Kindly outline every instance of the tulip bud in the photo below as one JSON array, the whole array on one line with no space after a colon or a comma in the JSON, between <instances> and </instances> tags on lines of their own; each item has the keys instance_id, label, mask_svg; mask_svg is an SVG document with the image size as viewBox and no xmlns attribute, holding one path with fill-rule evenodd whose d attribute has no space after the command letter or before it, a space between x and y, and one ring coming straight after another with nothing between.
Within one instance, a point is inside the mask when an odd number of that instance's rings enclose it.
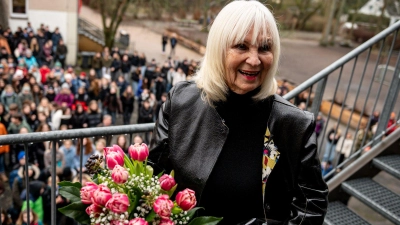
<instances>
[{"instance_id":1,"label":"tulip bud","mask_svg":"<svg viewBox=\"0 0 400 225\"><path fill-rule=\"evenodd\" d=\"M95 218L99 217L99 216L103 211L102 212L102 207L99 206L95 204L92 204L86 208L86 213L89 215L93 214Z\"/></svg>"},{"instance_id":2,"label":"tulip bud","mask_svg":"<svg viewBox=\"0 0 400 225\"><path fill-rule=\"evenodd\" d=\"M176 185L176 183L173 177L167 174L165 174L159 178L160 185L162 190L167 191L172 190L170 189Z\"/></svg>"},{"instance_id":3,"label":"tulip bud","mask_svg":"<svg viewBox=\"0 0 400 225\"><path fill-rule=\"evenodd\" d=\"M185 211L187 211L193 208L197 203L194 190L189 189L185 189L177 194L176 197L176 203Z\"/></svg>"},{"instance_id":4,"label":"tulip bud","mask_svg":"<svg viewBox=\"0 0 400 225\"><path fill-rule=\"evenodd\" d=\"M131 145L128 150L131 157L134 160L141 162L145 161L149 154L149 150L147 145L143 143L140 145L136 143L135 145Z\"/></svg>"},{"instance_id":5,"label":"tulip bud","mask_svg":"<svg viewBox=\"0 0 400 225\"><path fill-rule=\"evenodd\" d=\"M114 182L118 184L122 184L126 182L128 180L129 176L129 174L127 170L123 167L119 165L116 165L112 171L112 172L111 176Z\"/></svg>"},{"instance_id":6,"label":"tulip bud","mask_svg":"<svg viewBox=\"0 0 400 225\"><path fill-rule=\"evenodd\" d=\"M122 149L117 145L113 145L113 147L108 147L104 148L104 153L106 157L106 161L108 168L113 169L117 165L123 166L124 164L124 157L125 155Z\"/></svg>"}]
</instances>

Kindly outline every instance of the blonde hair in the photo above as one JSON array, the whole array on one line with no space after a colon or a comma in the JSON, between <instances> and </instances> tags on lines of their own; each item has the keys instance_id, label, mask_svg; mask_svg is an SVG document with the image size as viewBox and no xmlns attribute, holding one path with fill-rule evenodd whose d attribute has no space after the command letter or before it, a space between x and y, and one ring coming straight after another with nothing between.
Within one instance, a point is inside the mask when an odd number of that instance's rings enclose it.
<instances>
[{"instance_id":1,"label":"blonde hair","mask_svg":"<svg viewBox=\"0 0 400 225\"><path fill-rule=\"evenodd\" d=\"M196 83L198 88L202 89L202 98L211 105L215 102L226 100L226 95L229 89L225 80L225 59L228 48L235 44L243 42L248 33L252 30L253 32L252 44L256 44L259 35L265 39L270 38L271 50L273 57L273 61L264 81L261 85L261 90L253 98L256 100L261 100L271 95L275 94L277 88L277 84L274 77L277 71L280 52L280 41L279 34L275 19L270 11L261 3L257 1L250 1L238 0L230 3L223 8L218 15L213 23L208 36L207 46L205 54L195 78ZM268 40L262 40L263 43Z\"/></svg>"}]
</instances>

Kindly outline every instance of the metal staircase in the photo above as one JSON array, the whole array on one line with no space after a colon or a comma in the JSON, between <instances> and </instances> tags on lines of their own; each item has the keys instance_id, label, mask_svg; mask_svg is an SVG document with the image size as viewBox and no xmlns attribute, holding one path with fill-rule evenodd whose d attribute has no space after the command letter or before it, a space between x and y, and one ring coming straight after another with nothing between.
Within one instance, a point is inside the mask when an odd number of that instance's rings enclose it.
<instances>
[{"instance_id":1,"label":"metal staircase","mask_svg":"<svg viewBox=\"0 0 400 225\"><path fill-rule=\"evenodd\" d=\"M374 224L364 215L360 215L350 209L347 205L351 197L356 199L360 202L379 214L386 219L385 223L400 225L400 195L385 187L385 182L378 183L374 179L382 170L388 174L389 180L400 179L400 128L388 135L390 129L400 124L400 103L399 99L400 81L400 21L399 21L350 52L306 81L284 96L288 101L303 92L308 93L307 108L317 116L324 104L330 105L325 112L325 126L318 143L321 160L325 158L325 151L337 151L337 150L325 146L327 129L341 130L344 137L348 132L353 134L353 144L350 156L340 163L338 155L342 151L341 146L332 163L333 169L324 177L327 182L330 193L328 198L330 202L324 224L329 225L355 225ZM381 111L375 134L371 139L365 130L370 130L372 126L369 116L376 111ZM392 112L396 113L395 119L396 123L391 127L387 127ZM360 141L357 146L362 146L355 150L355 141Z\"/></svg>"},{"instance_id":2,"label":"metal staircase","mask_svg":"<svg viewBox=\"0 0 400 225\"><path fill-rule=\"evenodd\" d=\"M87 37L93 41L103 46L105 45L104 39L104 35L102 30L95 25L84 19L80 18L78 18L78 34L83 35Z\"/></svg>"}]
</instances>

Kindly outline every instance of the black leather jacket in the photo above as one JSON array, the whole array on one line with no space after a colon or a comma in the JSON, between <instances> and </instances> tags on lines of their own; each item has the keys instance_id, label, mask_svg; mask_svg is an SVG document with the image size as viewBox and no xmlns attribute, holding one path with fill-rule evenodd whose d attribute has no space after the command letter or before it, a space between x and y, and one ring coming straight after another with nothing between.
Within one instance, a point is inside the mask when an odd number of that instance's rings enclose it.
<instances>
[{"instance_id":1,"label":"black leather jacket","mask_svg":"<svg viewBox=\"0 0 400 225\"><path fill-rule=\"evenodd\" d=\"M269 130L274 137L274 142L280 152L280 158L270 175L266 184L264 204L267 218L282 221L282 224L322 224L326 213L328 189L321 175L320 162L318 158L314 116L310 113L300 110L279 96L275 95L268 123ZM175 178L180 188L190 188L196 192L197 199L201 199L202 192L227 138L229 130L215 109L201 99L201 92L193 82L182 82L173 87L169 93L168 98L161 108L154 132L151 147L150 160L156 160L162 168L175 171Z\"/></svg>"}]
</instances>

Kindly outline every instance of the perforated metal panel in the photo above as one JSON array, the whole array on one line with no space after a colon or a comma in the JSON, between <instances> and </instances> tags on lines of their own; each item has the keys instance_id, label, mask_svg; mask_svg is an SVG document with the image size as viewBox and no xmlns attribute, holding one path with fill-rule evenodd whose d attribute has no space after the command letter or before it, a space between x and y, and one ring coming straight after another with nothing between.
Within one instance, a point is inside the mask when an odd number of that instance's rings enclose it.
<instances>
[{"instance_id":1,"label":"perforated metal panel","mask_svg":"<svg viewBox=\"0 0 400 225\"><path fill-rule=\"evenodd\" d=\"M384 156L373 159L373 164L378 168L389 173L390 174L400 179L400 155L386 155L388 156Z\"/></svg>"},{"instance_id":2,"label":"perforated metal panel","mask_svg":"<svg viewBox=\"0 0 400 225\"><path fill-rule=\"evenodd\" d=\"M387 189L369 178L361 178L344 182L342 185L343 190L355 197L379 213L395 224L400 225L400 196Z\"/></svg>"},{"instance_id":3,"label":"perforated metal panel","mask_svg":"<svg viewBox=\"0 0 400 225\"><path fill-rule=\"evenodd\" d=\"M333 203L329 203L328 208L327 214L325 218L324 224L327 225L370 225L365 220L360 217L348 208L347 207L347 206L340 202L331 202Z\"/></svg>"}]
</instances>

